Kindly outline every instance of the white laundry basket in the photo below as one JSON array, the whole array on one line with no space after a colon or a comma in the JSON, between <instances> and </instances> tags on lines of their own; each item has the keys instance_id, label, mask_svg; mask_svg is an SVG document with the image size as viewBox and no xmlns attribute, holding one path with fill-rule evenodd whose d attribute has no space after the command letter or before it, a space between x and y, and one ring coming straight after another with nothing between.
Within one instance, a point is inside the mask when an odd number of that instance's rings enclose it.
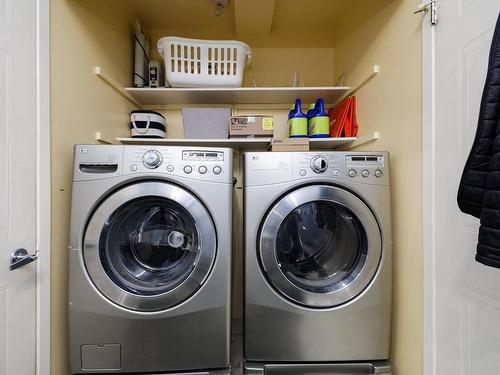
<instances>
[{"instance_id":1,"label":"white laundry basket","mask_svg":"<svg viewBox=\"0 0 500 375\"><path fill-rule=\"evenodd\" d=\"M245 67L250 64L252 55L250 47L244 43L237 41L220 41L192 39L177 37L166 37L159 39L157 45L160 55L165 59L165 78L172 87L241 87Z\"/></svg>"}]
</instances>

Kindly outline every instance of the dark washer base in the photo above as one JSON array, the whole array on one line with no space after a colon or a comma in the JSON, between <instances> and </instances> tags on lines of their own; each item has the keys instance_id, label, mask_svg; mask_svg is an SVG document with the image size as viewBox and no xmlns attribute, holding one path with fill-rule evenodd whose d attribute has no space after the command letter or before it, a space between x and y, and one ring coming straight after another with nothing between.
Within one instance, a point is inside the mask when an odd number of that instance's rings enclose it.
<instances>
[{"instance_id":1,"label":"dark washer base","mask_svg":"<svg viewBox=\"0 0 500 375\"><path fill-rule=\"evenodd\" d=\"M135 373L129 375L231 375L231 370L229 369L218 369L214 370L209 370L198 372L190 372L160 373L143 373L139 374ZM82 375L85 374L89 374L87 373L81 373ZM79 374L73 374L76 375L81 375Z\"/></svg>"},{"instance_id":2,"label":"dark washer base","mask_svg":"<svg viewBox=\"0 0 500 375\"><path fill-rule=\"evenodd\" d=\"M333 375L368 375L372 374L381 375L392 375L390 363L386 361L375 361L373 362L347 363L305 363L287 364L283 363L277 364L269 364L250 362L245 363L245 375Z\"/></svg>"}]
</instances>

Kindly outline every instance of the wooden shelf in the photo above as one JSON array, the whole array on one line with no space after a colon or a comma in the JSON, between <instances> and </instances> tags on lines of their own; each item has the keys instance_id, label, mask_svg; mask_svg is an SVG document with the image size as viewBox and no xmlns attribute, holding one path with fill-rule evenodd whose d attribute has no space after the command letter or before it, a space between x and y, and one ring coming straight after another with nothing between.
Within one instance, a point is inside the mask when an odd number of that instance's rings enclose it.
<instances>
[{"instance_id":1,"label":"wooden shelf","mask_svg":"<svg viewBox=\"0 0 500 375\"><path fill-rule=\"evenodd\" d=\"M342 97L349 91L350 87L343 86L339 87L264 87L216 88L125 88L125 92L131 96L135 101L145 106L159 105L200 104L226 104L230 105L245 104L278 104L288 106L294 102L296 98L301 98L303 103L310 103L314 102L319 98L323 98L326 103L333 103Z\"/></svg>"},{"instance_id":2,"label":"wooden shelf","mask_svg":"<svg viewBox=\"0 0 500 375\"><path fill-rule=\"evenodd\" d=\"M271 139L266 137L267 138L242 138L220 139L190 139L176 138L154 139L128 138L116 138L116 141L123 144L148 145L170 145L193 146L226 147L238 149L268 149ZM310 139L310 150L331 150L341 146L348 145L356 141L356 137L350 138L326 138Z\"/></svg>"}]
</instances>

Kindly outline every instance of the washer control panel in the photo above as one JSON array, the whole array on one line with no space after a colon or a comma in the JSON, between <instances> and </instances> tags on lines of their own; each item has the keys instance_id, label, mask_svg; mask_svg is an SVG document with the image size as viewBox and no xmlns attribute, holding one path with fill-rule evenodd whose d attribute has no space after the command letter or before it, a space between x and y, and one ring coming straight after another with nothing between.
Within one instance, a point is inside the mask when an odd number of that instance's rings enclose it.
<instances>
[{"instance_id":1,"label":"washer control panel","mask_svg":"<svg viewBox=\"0 0 500 375\"><path fill-rule=\"evenodd\" d=\"M353 181L370 183L383 184L388 183L387 169L388 159L388 154L383 152L379 153L373 152L362 153L364 152L307 152L303 153L292 153L293 165L293 178L331 177Z\"/></svg>"},{"instance_id":2,"label":"washer control panel","mask_svg":"<svg viewBox=\"0 0 500 375\"><path fill-rule=\"evenodd\" d=\"M219 162L224 162L224 153L216 151L208 151L198 150L192 151L187 150L182 152L182 159L188 161L196 161Z\"/></svg>"},{"instance_id":3,"label":"washer control panel","mask_svg":"<svg viewBox=\"0 0 500 375\"><path fill-rule=\"evenodd\" d=\"M381 155L360 155L358 154L354 155L346 155L346 166L349 168L348 173L349 178L357 178L367 179L371 177L374 177L378 179L382 178L384 174L383 172L385 161L385 156Z\"/></svg>"},{"instance_id":4,"label":"washer control panel","mask_svg":"<svg viewBox=\"0 0 500 375\"><path fill-rule=\"evenodd\" d=\"M129 146L124 148L124 173L130 174L149 173L163 173L180 176L188 178L218 182L232 182L232 164L229 156L232 151L228 149L217 150L194 148L187 149L182 147L146 146Z\"/></svg>"},{"instance_id":5,"label":"washer control panel","mask_svg":"<svg viewBox=\"0 0 500 375\"><path fill-rule=\"evenodd\" d=\"M312 170L316 173L322 173L326 171L328 167L328 161L324 156L320 155L313 157L310 164Z\"/></svg>"},{"instance_id":6,"label":"washer control panel","mask_svg":"<svg viewBox=\"0 0 500 375\"><path fill-rule=\"evenodd\" d=\"M333 183L338 180L344 184L353 183L377 185L382 185L386 186L390 184L389 167L389 154L385 152L314 151L312 152L244 152L244 167L245 173L244 186L260 186L293 181L298 181L306 183L308 179L316 181L329 181Z\"/></svg>"}]
</instances>

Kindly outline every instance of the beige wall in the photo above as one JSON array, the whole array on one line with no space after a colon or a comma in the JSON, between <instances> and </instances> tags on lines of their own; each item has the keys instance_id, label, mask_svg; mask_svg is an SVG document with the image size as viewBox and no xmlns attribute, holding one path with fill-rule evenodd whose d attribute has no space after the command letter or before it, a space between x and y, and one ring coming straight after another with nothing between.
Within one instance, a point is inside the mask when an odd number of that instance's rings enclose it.
<instances>
[{"instance_id":1,"label":"beige wall","mask_svg":"<svg viewBox=\"0 0 500 375\"><path fill-rule=\"evenodd\" d=\"M334 48L252 48L253 59L251 72L259 86L292 86L295 72L298 66L306 86L325 86L334 84ZM263 110L262 107L252 108L248 105L236 107L236 113L255 114L269 114L274 115L276 124L275 133L280 137L288 136L287 122L288 110ZM168 136L173 137L183 137L183 127L181 110L166 110L156 109L164 114L168 122ZM252 86L250 72L246 72L244 80L244 86ZM168 30L159 35L169 35ZM156 45L156 41L153 37L153 44Z\"/></svg>"},{"instance_id":2,"label":"beige wall","mask_svg":"<svg viewBox=\"0 0 500 375\"><path fill-rule=\"evenodd\" d=\"M382 139L362 149L390 150L392 159L394 254L394 327L392 352L397 375L422 375L422 293L421 164L421 54L419 17L411 15L417 0L351 0L351 12L340 18L330 33L317 34L313 29L307 34L280 29L270 37L238 38L253 46L254 60L252 71L259 85L291 85L296 65L301 70L306 86L334 84L339 74L346 73L346 84L357 83L369 72L373 64L381 64L382 72L358 92L358 116L363 136L374 130L382 131ZM51 0L52 210L53 257L52 262L52 375L67 375L69 370L67 319L67 254L72 166L72 149L74 144L93 142L95 131L102 131L106 137L127 136L127 114L133 107L92 74L93 65L100 65L125 86L129 86L132 59L131 16L123 0ZM155 45L157 37L172 35L203 38L237 38L230 29L191 29L147 29ZM179 110L163 110L168 120L168 132L171 137L183 136L182 119ZM276 116L279 135L286 135L286 111L247 109L251 113L271 113ZM235 196L235 207L241 215L241 189ZM235 243L235 260L241 256L241 243ZM241 268L236 267L232 275L241 282ZM233 310L234 317L241 317L241 307ZM235 305L242 296L234 293ZM245 85L251 84L247 73Z\"/></svg>"},{"instance_id":3,"label":"beige wall","mask_svg":"<svg viewBox=\"0 0 500 375\"><path fill-rule=\"evenodd\" d=\"M67 300L68 287L68 237L71 190L73 149L74 143L88 143L93 142L94 133L99 130L108 136L123 134L126 128L127 112L131 109L127 102L115 93L93 74L93 65L102 65L124 84L128 83L131 69L131 45L128 26L128 16L119 5L120 0L101 1L97 0L51 0L51 23L50 27L51 57L51 105L52 229L51 332L52 336L51 353L52 375L69 375ZM105 15L105 23L99 18Z\"/></svg>"},{"instance_id":4,"label":"beige wall","mask_svg":"<svg viewBox=\"0 0 500 375\"><path fill-rule=\"evenodd\" d=\"M340 42L335 46L335 65L336 75L346 72L346 79L349 84L360 82L371 70L373 64L381 64L381 73L368 83L357 93L358 103L358 118L362 134L368 134L375 130L382 131L381 139L362 148L369 150L388 150L391 154L393 212L394 280L393 284L394 300L392 352L395 375L422 375L423 326L422 319L422 137L421 37L420 18L412 14L417 2L412 0L395 0L356 30L352 30L348 35L339 35Z\"/></svg>"}]
</instances>

